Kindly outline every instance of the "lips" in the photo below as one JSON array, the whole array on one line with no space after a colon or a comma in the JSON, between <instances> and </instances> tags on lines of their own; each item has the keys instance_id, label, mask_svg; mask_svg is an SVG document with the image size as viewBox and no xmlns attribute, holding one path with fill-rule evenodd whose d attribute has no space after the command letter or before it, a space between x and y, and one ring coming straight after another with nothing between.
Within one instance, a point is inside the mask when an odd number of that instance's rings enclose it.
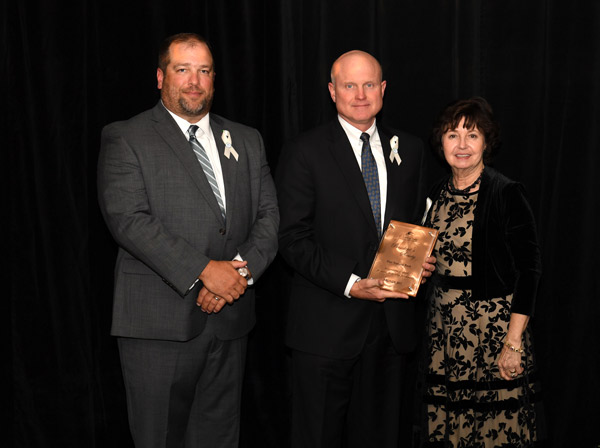
<instances>
[{"instance_id":1,"label":"lips","mask_svg":"<svg viewBox=\"0 0 600 448\"><path fill-rule=\"evenodd\" d=\"M202 91L198 91L195 90L191 91L183 91L184 94L193 95L195 95L194 96L203 94L203 92Z\"/></svg>"}]
</instances>

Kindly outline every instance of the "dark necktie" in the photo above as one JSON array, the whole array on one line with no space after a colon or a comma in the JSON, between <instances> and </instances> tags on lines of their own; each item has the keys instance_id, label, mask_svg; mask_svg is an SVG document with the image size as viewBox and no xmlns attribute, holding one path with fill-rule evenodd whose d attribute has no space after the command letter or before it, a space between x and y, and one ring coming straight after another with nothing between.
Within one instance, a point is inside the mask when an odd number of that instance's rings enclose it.
<instances>
[{"instance_id":1,"label":"dark necktie","mask_svg":"<svg viewBox=\"0 0 600 448\"><path fill-rule=\"evenodd\" d=\"M197 139L195 134L198 128L198 125L191 125L188 130L189 136L189 141L194 152L197 158L200 163L217 201L223 218L225 221L225 210L224 203L221 196L214 172L206 151Z\"/></svg>"},{"instance_id":2,"label":"dark necktie","mask_svg":"<svg viewBox=\"0 0 600 448\"><path fill-rule=\"evenodd\" d=\"M360 138L363 142L361 157L361 161L362 173L367 190L371 206L372 211L377 229L378 235L381 236L381 208L379 182L377 166L370 146L370 135L363 132Z\"/></svg>"}]
</instances>

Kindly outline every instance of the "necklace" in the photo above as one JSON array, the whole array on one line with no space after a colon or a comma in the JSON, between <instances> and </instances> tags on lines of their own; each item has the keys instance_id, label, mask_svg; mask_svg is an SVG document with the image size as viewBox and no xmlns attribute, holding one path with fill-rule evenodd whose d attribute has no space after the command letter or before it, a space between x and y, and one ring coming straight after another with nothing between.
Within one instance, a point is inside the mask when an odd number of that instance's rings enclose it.
<instances>
[{"instance_id":1,"label":"necklace","mask_svg":"<svg viewBox=\"0 0 600 448\"><path fill-rule=\"evenodd\" d=\"M479 176L471 185L470 185L463 189L456 189L453 184L453 176L450 177L448 184L448 191L452 194L467 194L475 187L481 182L482 174L481 172Z\"/></svg>"}]
</instances>

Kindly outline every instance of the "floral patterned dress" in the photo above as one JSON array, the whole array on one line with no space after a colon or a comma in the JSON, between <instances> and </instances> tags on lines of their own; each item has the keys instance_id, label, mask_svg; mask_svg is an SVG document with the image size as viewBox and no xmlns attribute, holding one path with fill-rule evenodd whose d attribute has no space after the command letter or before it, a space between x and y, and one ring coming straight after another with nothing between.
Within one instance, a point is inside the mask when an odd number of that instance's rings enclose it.
<instances>
[{"instance_id":1,"label":"floral patterned dress","mask_svg":"<svg viewBox=\"0 0 600 448\"><path fill-rule=\"evenodd\" d=\"M536 438L535 379L530 335L527 330L523 336L524 353L522 357L525 368L524 374L512 381L503 380L499 374L497 358L502 348L509 322L512 296L501 297L483 300L473 297L470 287L472 234L474 217L478 193L451 194L445 187L434 205L430 225L440 231L434 254L437 258L436 271L428 304L428 320L424 388L425 431L424 446L435 447L533 447Z\"/></svg>"}]
</instances>

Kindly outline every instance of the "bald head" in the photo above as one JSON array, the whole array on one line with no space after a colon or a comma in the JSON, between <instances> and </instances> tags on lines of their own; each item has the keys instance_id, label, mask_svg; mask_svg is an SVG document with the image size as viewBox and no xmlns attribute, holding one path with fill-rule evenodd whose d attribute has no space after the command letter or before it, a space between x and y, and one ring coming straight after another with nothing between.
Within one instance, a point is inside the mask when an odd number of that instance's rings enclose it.
<instances>
[{"instance_id":1,"label":"bald head","mask_svg":"<svg viewBox=\"0 0 600 448\"><path fill-rule=\"evenodd\" d=\"M331 70L331 81L334 85L336 81L336 74L347 64L356 64L371 65L378 73L378 80L381 81L382 77L382 71L381 66L377 59L368 53L360 50L352 50L343 54L336 59L332 65Z\"/></svg>"},{"instance_id":2,"label":"bald head","mask_svg":"<svg viewBox=\"0 0 600 448\"><path fill-rule=\"evenodd\" d=\"M382 80L382 72L380 63L371 55L362 51L355 50L342 54L333 64L331 70L331 81L328 86L332 100L335 102L338 113L344 120L362 131L366 131L373 124L375 117L382 107L386 82Z\"/></svg>"}]
</instances>

